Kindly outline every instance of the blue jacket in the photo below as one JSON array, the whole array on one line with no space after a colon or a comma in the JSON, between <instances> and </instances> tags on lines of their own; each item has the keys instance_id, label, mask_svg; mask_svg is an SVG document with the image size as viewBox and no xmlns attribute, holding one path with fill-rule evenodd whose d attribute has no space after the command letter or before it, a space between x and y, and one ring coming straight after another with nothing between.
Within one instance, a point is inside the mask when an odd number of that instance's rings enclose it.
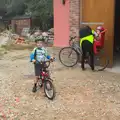
<instances>
[{"instance_id":1,"label":"blue jacket","mask_svg":"<svg viewBox=\"0 0 120 120\"><path fill-rule=\"evenodd\" d=\"M35 58L36 54L35 56L36 52L36 50L39 48L35 47L37 48L34 48L30 55L30 62L31 62L37 58ZM51 58L52 57L47 54L47 50L44 48L40 48L45 51L45 56L48 60L49 59Z\"/></svg>"}]
</instances>

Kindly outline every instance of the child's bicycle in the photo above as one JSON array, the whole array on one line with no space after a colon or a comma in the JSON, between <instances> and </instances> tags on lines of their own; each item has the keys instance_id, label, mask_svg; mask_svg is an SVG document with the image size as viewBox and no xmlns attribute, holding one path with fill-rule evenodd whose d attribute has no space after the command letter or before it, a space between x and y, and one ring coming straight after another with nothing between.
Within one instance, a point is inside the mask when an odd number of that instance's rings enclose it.
<instances>
[{"instance_id":1,"label":"child's bicycle","mask_svg":"<svg viewBox=\"0 0 120 120\"><path fill-rule=\"evenodd\" d=\"M76 41L75 40L76 37L70 37L69 44L70 46L69 47L65 47L60 50L59 55L59 59L62 64L67 67L72 67L76 65L80 60L81 62L82 51L80 47L78 42ZM99 71L103 71L107 66L108 68L109 63L109 60L106 54L103 49L104 47L104 39L106 30L104 30L100 33L101 35L101 39L98 41L95 40L94 44L93 48L94 46L95 61L96 65L95 70ZM101 56L104 56L104 66L103 63L101 65ZM85 61L90 65L89 62L90 64L89 59L89 58L87 55L87 59L89 60Z\"/></svg>"},{"instance_id":2,"label":"child's bicycle","mask_svg":"<svg viewBox=\"0 0 120 120\"><path fill-rule=\"evenodd\" d=\"M47 98L51 100L53 100L55 96L55 90L54 86L52 82L53 81L50 76L48 68L51 62L55 61L53 60L47 60L49 61L41 62L39 63L43 65L43 68L40 74L39 80L37 86L38 84L38 87L42 88L40 87L44 86L44 92Z\"/></svg>"}]
</instances>

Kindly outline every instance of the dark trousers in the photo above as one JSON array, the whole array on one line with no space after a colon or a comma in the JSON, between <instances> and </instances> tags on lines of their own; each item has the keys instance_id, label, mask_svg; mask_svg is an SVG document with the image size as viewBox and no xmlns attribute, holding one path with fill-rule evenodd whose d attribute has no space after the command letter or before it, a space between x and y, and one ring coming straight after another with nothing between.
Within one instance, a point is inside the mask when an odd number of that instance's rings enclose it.
<instances>
[{"instance_id":1,"label":"dark trousers","mask_svg":"<svg viewBox=\"0 0 120 120\"><path fill-rule=\"evenodd\" d=\"M82 53L83 51L82 57L81 66L84 71L85 67L84 69L84 64L86 57L87 53L89 53L90 61L90 66L93 71L94 69L94 57L93 44L86 40L82 42Z\"/></svg>"}]
</instances>

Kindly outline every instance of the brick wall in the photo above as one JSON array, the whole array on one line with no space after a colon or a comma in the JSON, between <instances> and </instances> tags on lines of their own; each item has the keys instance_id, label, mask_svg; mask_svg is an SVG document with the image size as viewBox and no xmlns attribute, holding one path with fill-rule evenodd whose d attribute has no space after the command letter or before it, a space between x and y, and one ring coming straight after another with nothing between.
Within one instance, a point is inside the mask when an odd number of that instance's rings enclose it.
<instances>
[{"instance_id":1,"label":"brick wall","mask_svg":"<svg viewBox=\"0 0 120 120\"><path fill-rule=\"evenodd\" d=\"M18 34L21 35L23 28L30 28L31 27L31 19L18 19L18 20L13 20L11 22L12 23L12 28ZM15 28L15 24L16 24L16 28ZM16 29L16 30L15 30Z\"/></svg>"},{"instance_id":2,"label":"brick wall","mask_svg":"<svg viewBox=\"0 0 120 120\"><path fill-rule=\"evenodd\" d=\"M79 39L79 35L80 21L80 0L70 0L70 35L73 36L77 36Z\"/></svg>"}]
</instances>

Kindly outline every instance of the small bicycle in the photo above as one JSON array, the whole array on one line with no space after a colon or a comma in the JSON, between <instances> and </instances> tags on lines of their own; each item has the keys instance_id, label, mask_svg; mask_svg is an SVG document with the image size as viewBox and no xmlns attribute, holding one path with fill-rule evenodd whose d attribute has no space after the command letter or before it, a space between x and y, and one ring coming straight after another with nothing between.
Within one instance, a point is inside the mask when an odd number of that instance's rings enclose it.
<instances>
[{"instance_id":1,"label":"small bicycle","mask_svg":"<svg viewBox=\"0 0 120 120\"><path fill-rule=\"evenodd\" d=\"M69 44L70 46L69 47L65 47L60 50L59 55L59 59L62 64L67 67L72 67L76 65L80 60L81 62L82 51L80 46L79 45L78 41L75 41L76 36L74 37L70 37ZM107 66L108 68L109 63L109 60L106 54L103 49L104 39L105 34L106 30L104 30L100 33L101 35L101 37L100 42L95 41L93 48L94 46L95 56L95 63L96 65L95 70L99 71L103 71ZM90 64L89 60L90 62L88 55L87 54L86 64L87 62L90 66L89 62ZM101 61L101 56L104 56L104 66L103 63ZM102 46L101 44L102 42Z\"/></svg>"},{"instance_id":2,"label":"small bicycle","mask_svg":"<svg viewBox=\"0 0 120 120\"><path fill-rule=\"evenodd\" d=\"M40 74L39 80L37 85L39 85L37 86L41 88L44 84L44 92L47 98L51 100L53 100L55 96L55 90L54 86L52 82L53 81L50 76L48 68L50 65L50 63L54 61L55 59L51 60L50 60L43 62L41 62L39 63L43 65L43 68Z\"/></svg>"}]
</instances>

